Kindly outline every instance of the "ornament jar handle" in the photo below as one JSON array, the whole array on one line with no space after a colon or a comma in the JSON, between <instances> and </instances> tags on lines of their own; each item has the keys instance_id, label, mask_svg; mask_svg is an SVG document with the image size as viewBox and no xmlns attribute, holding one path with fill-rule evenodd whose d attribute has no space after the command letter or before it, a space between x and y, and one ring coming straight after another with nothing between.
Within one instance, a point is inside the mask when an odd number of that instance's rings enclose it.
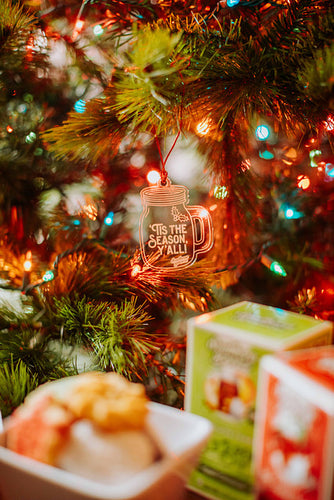
<instances>
[{"instance_id":1,"label":"ornament jar handle","mask_svg":"<svg viewBox=\"0 0 334 500\"><path fill-rule=\"evenodd\" d=\"M211 217L207 209L202 206L188 206L187 209L194 223L194 250L195 254L204 253L211 249L213 245L213 229ZM198 221L198 227L194 222ZM196 229L199 228L199 231Z\"/></svg>"}]
</instances>

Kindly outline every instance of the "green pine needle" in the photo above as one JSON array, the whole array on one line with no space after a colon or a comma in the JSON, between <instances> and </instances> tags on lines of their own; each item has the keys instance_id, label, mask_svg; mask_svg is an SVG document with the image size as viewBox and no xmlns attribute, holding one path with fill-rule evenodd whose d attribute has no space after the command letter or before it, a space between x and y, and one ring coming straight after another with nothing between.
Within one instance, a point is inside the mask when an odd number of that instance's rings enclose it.
<instances>
[{"instance_id":1,"label":"green pine needle","mask_svg":"<svg viewBox=\"0 0 334 500\"><path fill-rule=\"evenodd\" d=\"M130 378L135 374L145 371L145 354L154 352L157 348L156 340L146 332L150 318L143 305L137 305L137 299L133 297L129 300L125 300L121 305L116 305L109 302L100 302L77 296L73 301L66 297L54 301L55 309L55 317L61 325L63 339L68 342L82 344L92 349L98 360L99 367L104 370L110 370L118 372Z\"/></svg>"},{"instance_id":2,"label":"green pine needle","mask_svg":"<svg viewBox=\"0 0 334 500\"><path fill-rule=\"evenodd\" d=\"M35 52L33 47L30 49L33 56L30 61L27 58L27 43L37 25L37 20L32 14L26 11L23 5L19 2L13 2L10 0L2 0L0 3L0 70L16 71L25 67L26 71L31 66L36 66L36 64L40 64L43 59ZM6 86L6 81L1 82L5 75L0 73L0 91L2 84Z\"/></svg>"},{"instance_id":3,"label":"green pine needle","mask_svg":"<svg viewBox=\"0 0 334 500\"><path fill-rule=\"evenodd\" d=\"M314 56L311 60L306 61L304 67L300 70L299 75L301 90L307 97L320 104L324 107L334 99L334 42L331 46L315 51ZM334 109L333 102L332 104L332 110Z\"/></svg>"},{"instance_id":4,"label":"green pine needle","mask_svg":"<svg viewBox=\"0 0 334 500\"><path fill-rule=\"evenodd\" d=\"M147 129L154 130L159 133L162 125L174 121L173 110L177 106L180 96L180 90L182 86L182 70L188 66L188 59L180 55L181 50L180 41L182 33L172 33L166 29L158 28L154 30L146 28L139 33L135 31L133 35L134 41L129 51L124 54L126 61L122 68L118 69L115 87L117 94L114 108L120 121L126 121L131 120L133 126L143 130Z\"/></svg>"},{"instance_id":5,"label":"green pine needle","mask_svg":"<svg viewBox=\"0 0 334 500\"><path fill-rule=\"evenodd\" d=\"M4 418L11 414L15 408L22 404L27 394L37 387L38 383L38 379L37 374L32 374L25 364L21 360L15 365L12 359L11 361L0 366L0 408L3 419Z\"/></svg>"},{"instance_id":6,"label":"green pine needle","mask_svg":"<svg viewBox=\"0 0 334 500\"><path fill-rule=\"evenodd\" d=\"M47 336L43 335L43 331L28 325L23 325L19 326L13 326L9 329L0 331L0 365L12 362L15 367L22 362L30 374L36 375L39 383L42 383L48 380L60 378L75 373L75 368L65 359L63 359L49 347L49 340Z\"/></svg>"},{"instance_id":7,"label":"green pine needle","mask_svg":"<svg viewBox=\"0 0 334 500\"><path fill-rule=\"evenodd\" d=\"M76 161L83 160L88 160L94 162L102 155L107 155L112 158L117 154L120 143L125 135L128 124L120 122L112 110L115 102L115 93L112 87L106 89L103 97L90 100L86 104L86 108L84 113L70 112L67 119L62 126L47 130L42 136L49 144L48 148L58 158L66 157Z\"/></svg>"}]
</instances>

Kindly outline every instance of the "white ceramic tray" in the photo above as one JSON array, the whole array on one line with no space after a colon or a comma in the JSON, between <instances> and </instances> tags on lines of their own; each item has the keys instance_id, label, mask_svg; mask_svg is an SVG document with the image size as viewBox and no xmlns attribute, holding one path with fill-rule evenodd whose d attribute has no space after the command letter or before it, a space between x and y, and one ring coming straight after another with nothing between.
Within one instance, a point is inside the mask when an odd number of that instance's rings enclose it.
<instances>
[{"instance_id":1,"label":"white ceramic tray","mask_svg":"<svg viewBox=\"0 0 334 500\"><path fill-rule=\"evenodd\" d=\"M0 500L178 500L183 498L187 481L212 431L212 426L209 421L196 415L163 405L150 402L149 425L159 438L162 447L165 451L163 458L142 472L132 477L130 481L116 486L107 485L93 481L19 455L1 446L0 447Z\"/></svg>"}]
</instances>

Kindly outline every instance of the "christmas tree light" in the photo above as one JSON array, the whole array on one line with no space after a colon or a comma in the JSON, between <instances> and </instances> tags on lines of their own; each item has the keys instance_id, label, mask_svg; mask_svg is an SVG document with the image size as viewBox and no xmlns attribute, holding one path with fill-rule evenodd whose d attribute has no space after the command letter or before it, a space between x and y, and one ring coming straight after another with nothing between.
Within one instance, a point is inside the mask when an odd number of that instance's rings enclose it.
<instances>
[{"instance_id":1,"label":"christmas tree light","mask_svg":"<svg viewBox=\"0 0 334 500\"><path fill-rule=\"evenodd\" d=\"M310 163L311 167L315 168L318 167L318 162L317 164L316 158L322 154L322 151L318 150L311 150L309 154L310 159Z\"/></svg>"},{"instance_id":2,"label":"christmas tree light","mask_svg":"<svg viewBox=\"0 0 334 500\"><path fill-rule=\"evenodd\" d=\"M255 132L256 138L260 141L264 141L269 138L270 134L270 128L266 125L260 125L256 128Z\"/></svg>"},{"instance_id":3,"label":"christmas tree light","mask_svg":"<svg viewBox=\"0 0 334 500\"><path fill-rule=\"evenodd\" d=\"M43 281L46 282L52 281L55 277L55 275L53 271L49 270L45 272L42 278Z\"/></svg>"},{"instance_id":4,"label":"christmas tree light","mask_svg":"<svg viewBox=\"0 0 334 500\"><path fill-rule=\"evenodd\" d=\"M76 101L74 105L74 110L79 113L84 113L86 108L86 104L85 100L81 99L80 99Z\"/></svg>"},{"instance_id":5,"label":"christmas tree light","mask_svg":"<svg viewBox=\"0 0 334 500\"><path fill-rule=\"evenodd\" d=\"M104 220L104 224L108 225L106 226L111 226L113 224L114 216L114 212L109 212L107 216L106 216Z\"/></svg>"},{"instance_id":6,"label":"christmas tree light","mask_svg":"<svg viewBox=\"0 0 334 500\"><path fill-rule=\"evenodd\" d=\"M277 261L273 259L269 256L266 254L262 254L260 261L266 267L273 273L280 276L285 277L287 276L287 273L282 265Z\"/></svg>"},{"instance_id":7,"label":"christmas tree light","mask_svg":"<svg viewBox=\"0 0 334 500\"><path fill-rule=\"evenodd\" d=\"M160 180L161 177L159 172L156 170L150 170L147 175L147 181L152 185L157 184Z\"/></svg>"}]
</instances>

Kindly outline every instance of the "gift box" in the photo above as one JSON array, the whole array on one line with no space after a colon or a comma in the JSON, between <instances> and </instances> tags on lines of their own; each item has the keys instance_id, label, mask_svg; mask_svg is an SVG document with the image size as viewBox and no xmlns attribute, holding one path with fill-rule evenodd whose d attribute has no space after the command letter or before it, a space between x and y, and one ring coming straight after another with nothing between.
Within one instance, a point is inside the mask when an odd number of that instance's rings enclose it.
<instances>
[{"instance_id":1,"label":"gift box","mask_svg":"<svg viewBox=\"0 0 334 500\"><path fill-rule=\"evenodd\" d=\"M259 363L262 356L281 351L330 344L332 340L332 323L268 306L244 301L214 312L192 318L188 324L185 406L186 410L209 419L213 425L213 432L207 445L200 458L199 464L191 476L187 487L209 498L229 500L246 500L254 498L254 478L252 470L252 449Z\"/></svg>"},{"instance_id":2,"label":"gift box","mask_svg":"<svg viewBox=\"0 0 334 500\"><path fill-rule=\"evenodd\" d=\"M149 406L148 425L157 438L163 451L163 457L141 472L133 475L130 479L116 485L101 483L34 460L18 454L0 445L0 500L172 500L181 500L184 496L187 479L210 435L212 424L205 419L177 409L156 403L150 402ZM0 441L4 435L0 433Z\"/></svg>"},{"instance_id":3,"label":"gift box","mask_svg":"<svg viewBox=\"0 0 334 500\"><path fill-rule=\"evenodd\" d=\"M260 362L259 387L254 442L254 469L256 481L256 498L270 500L329 500L334 499L334 345L315 349L299 351L278 356L265 356Z\"/></svg>"}]
</instances>

